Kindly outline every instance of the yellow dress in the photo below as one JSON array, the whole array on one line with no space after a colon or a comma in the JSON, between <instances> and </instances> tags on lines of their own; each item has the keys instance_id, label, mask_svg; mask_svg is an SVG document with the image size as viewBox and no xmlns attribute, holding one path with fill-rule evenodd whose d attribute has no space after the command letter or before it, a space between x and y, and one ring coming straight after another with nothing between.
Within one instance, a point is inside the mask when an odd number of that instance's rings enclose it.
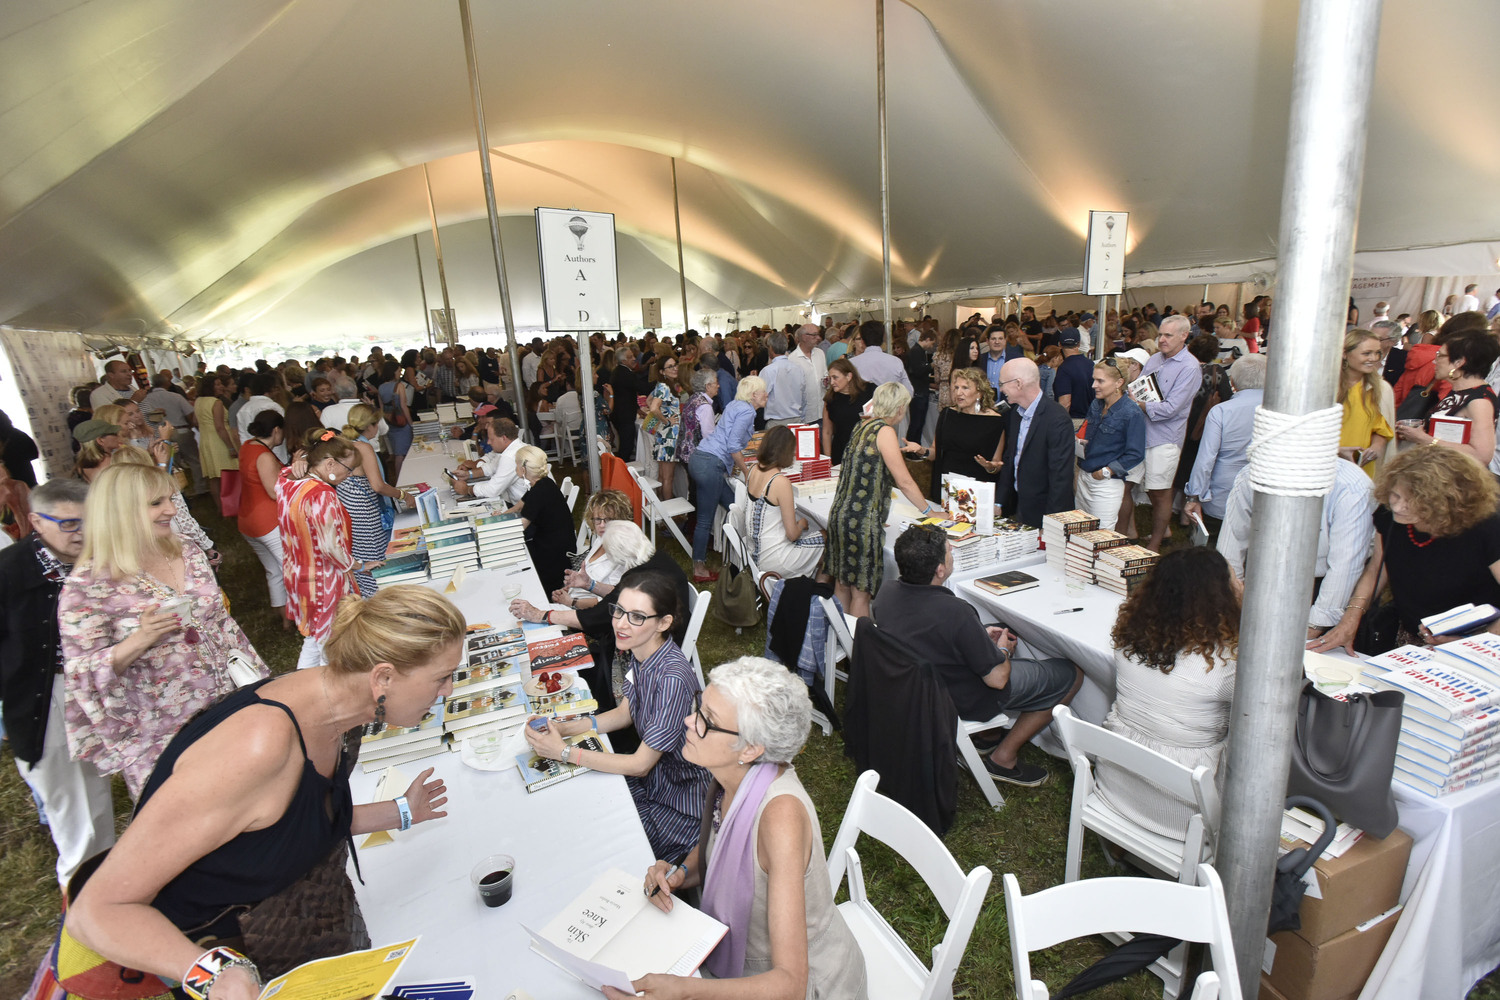
<instances>
[{"instance_id":1,"label":"yellow dress","mask_svg":"<svg viewBox=\"0 0 1500 1000\"><path fill-rule=\"evenodd\" d=\"M215 405L220 401L211 396L197 398L194 405L194 410L199 426L199 451L203 474L207 478L217 478L222 471L238 469L238 458L231 453L228 446L215 430L213 415Z\"/></svg>"},{"instance_id":2,"label":"yellow dress","mask_svg":"<svg viewBox=\"0 0 1500 1000\"><path fill-rule=\"evenodd\" d=\"M1363 449L1371 446L1374 435L1390 440L1394 438L1394 431L1386 417L1379 408L1373 410L1364 403L1364 384L1361 380L1351 387L1343 403L1343 419L1339 447L1355 447ZM1374 476L1376 462L1372 461L1362 467L1368 475Z\"/></svg>"}]
</instances>

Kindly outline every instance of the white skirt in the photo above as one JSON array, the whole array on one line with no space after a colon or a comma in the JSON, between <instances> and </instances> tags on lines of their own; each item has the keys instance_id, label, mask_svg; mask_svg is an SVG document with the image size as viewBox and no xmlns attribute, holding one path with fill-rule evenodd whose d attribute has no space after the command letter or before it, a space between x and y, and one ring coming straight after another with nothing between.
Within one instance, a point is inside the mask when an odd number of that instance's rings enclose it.
<instances>
[{"instance_id":1,"label":"white skirt","mask_svg":"<svg viewBox=\"0 0 1500 1000\"><path fill-rule=\"evenodd\" d=\"M1118 520L1124 493L1124 482L1118 478L1094 479L1091 473L1079 470L1075 487L1075 501L1080 509L1086 511L1090 516L1099 518L1101 526L1112 529Z\"/></svg>"}]
</instances>

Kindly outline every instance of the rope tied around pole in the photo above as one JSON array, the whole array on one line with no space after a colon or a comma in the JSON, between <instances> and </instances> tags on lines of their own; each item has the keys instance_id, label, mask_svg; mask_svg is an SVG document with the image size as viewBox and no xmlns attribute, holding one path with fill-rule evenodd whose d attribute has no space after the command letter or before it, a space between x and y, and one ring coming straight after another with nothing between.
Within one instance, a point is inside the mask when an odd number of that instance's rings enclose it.
<instances>
[{"instance_id":1,"label":"rope tied around pole","mask_svg":"<svg viewBox=\"0 0 1500 1000\"><path fill-rule=\"evenodd\" d=\"M1256 409L1252 442L1248 450L1251 484L1254 490L1272 495L1315 497L1327 496L1333 485L1337 468L1339 439L1343 417L1343 406L1337 405L1300 416L1260 407Z\"/></svg>"}]
</instances>

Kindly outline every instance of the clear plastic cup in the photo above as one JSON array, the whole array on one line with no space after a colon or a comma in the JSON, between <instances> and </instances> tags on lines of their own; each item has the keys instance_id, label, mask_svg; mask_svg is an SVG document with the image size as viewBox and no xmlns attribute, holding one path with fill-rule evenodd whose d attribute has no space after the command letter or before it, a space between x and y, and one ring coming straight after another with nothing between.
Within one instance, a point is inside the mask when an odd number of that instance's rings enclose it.
<instances>
[{"instance_id":1,"label":"clear plastic cup","mask_svg":"<svg viewBox=\"0 0 1500 1000\"><path fill-rule=\"evenodd\" d=\"M499 907L510 900L513 888L515 862L512 856L502 854L496 854L485 858L475 865L471 872L471 879L485 907Z\"/></svg>"}]
</instances>

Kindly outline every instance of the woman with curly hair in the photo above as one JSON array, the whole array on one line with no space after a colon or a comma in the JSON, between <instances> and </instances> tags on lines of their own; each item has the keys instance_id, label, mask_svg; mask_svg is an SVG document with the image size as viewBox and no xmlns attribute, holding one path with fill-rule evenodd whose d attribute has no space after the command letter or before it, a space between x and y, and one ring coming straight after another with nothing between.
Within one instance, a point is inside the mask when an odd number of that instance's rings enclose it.
<instances>
[{"instance_id":1,"label":"woman with curly hair","mask_svg":"<svg viewBox=\"0 0 1500 1000\"><path fill-rule=\"evenodd\" d=\"M1374 515L1376 530L1372 554L1338 625L1323 635L1314 649L1344 647L1353 655L1352 642L1361 619L1388 584L1400 619L1396 643L1437 645L1460 637L1436 636L1421 626L1420 619L1466 603L1500 603L1500 491L1492 474L1471 457L1453 448L1420 447L1404 452L1386 464L1373 489L1379 506ZM1500 632L1500 621L1489 630Z\"/></svg>"},{"instance_id":2,"label":"woman with curly hair","mask_svg":"<svg viewBox=\"0 0 1500 1000\"><path fill-rule=\"evenodd\" d=\"M995 481L1000 461L1004 423L995 407L996 393L980 367L957 367L952 370L950 377L949 405L940 411L935 426L932 445L928 448L909 443L903 450L907 455L932 460L933 468L927 495L935 501L942 498L942 476L951 473L984 481Z\"/></svg>"},{"instance_id":3,"label":"woman with curly hair","mask_svg":"<svg viewBox=\"0 0 1500 1000\"><path fill-rule=\"evenodd\" d=\"M1116 649L1116 698L1103 727L1193 769L1205 764L1222 783L1220 766L1229 731L1229 712L1235 681L1241 586L1223 556L1213 549L1193 547L1175 550L1163 556L1121 608L1111 636ZM1096 763L1096 780L1101 796L1116 810L1156 834L1182 839L1196 805L1167 795L1163 790L1101 757Z\"/></svg>"}]
</instances>

